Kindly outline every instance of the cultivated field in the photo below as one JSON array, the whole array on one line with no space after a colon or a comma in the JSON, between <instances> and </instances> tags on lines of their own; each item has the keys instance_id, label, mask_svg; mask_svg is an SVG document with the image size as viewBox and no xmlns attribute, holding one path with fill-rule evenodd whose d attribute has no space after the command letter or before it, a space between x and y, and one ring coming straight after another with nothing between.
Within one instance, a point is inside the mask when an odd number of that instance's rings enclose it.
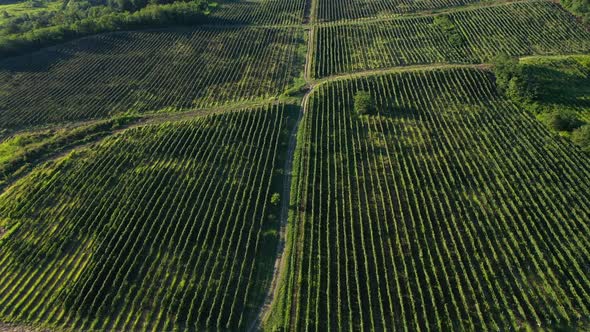
<instances>
[{"instance_id":1,"label":"cultivated field","mask_svg":"<svg viewBox=\"0 0 590 332\"><path fill-rule=\"evenodd\" d=\"M564 54L590 52L590 32L571 15L553 2L541 1L533 1L458 11L442 15L412 17L362 23L325 24L320 26L314 31L313 42L314 61L313 66L313 76L320 77L349 72L388 67L446 62L455 63L479 63L488 61L497 54L507 54L517 56L536 54Z\"/></svg>"},{"instance_id":2,"label":"cultivated field","mask_svg":"<svg viewBox=\"0 0 590 332\"><path fill-rule=\"evenodd\" d=\"M122 113L172 112L217 106L223 103L263 100L277 96L284 92L294 79L300 76L302 57L298 49L303 42L303 32L294 28L277 29L257 28L202 28L191 30L113 33L86 38L28 55L10 59L0 62L0 129L84 119L106 117Z\"/></svg>"},{"instance_id":3,"label":"cultivated field","mask_svg":"<svg viewBox=\"0 0 590 332\"><path fill-rule=\"evenodd\" d=\"M383 17L410 13L413 12L426 11L451 7L459 7L477 3L483 1L477 0L421 0L417 1L401 0L390 1L380 0L348 0L344 1L330 0L317 0L317 19L319 22L357 19L362 18L368 18Z\"/></svg>"},{"instance_id":4,"label":"cultivated field","mask_svg":"<svg viewBox=\"0 0 590 332\"><path fill-rule=\"evenodd\" d=\"M37 29L23 17L28 33L0 41L21 51L41 45L56 45L26 55L0 60L0 331L8 326L61 331L435 331L590 330L590 155L581 150L590 106L590 28L553 0L230 0L168 4L168 0L127 11L117 7L119 2L132 8L137 1L116 0L107 8L74 9L86 2L66 1L65 30ZM536 119L553 123L579 126L558 135ZM117 30L57 45L59 39ZM111 14L78 21L74 15L93 15L103 9ZM148 29L191 22L193 26ZM363 101L370 114L359 115Z\"/></svg>"},{"instance_id":5,"label":"cultivated field","mask_svg":"<svg viewBox=\"0 0 590 332\"><path fill-rule=\"evenodd\" d=\"M233 1L229 1L221 2L211 15L212 23L224 25L237 24L279 25L299 25L304 23L305 8L306 4L306 0L288 0L290 1L278 0L246 1Z\"/></svg>"},{"instance_id":6,"label":"cultivated field","mask_svg":"<svg viewBox=\"0 0 590 332\"><path fill-rule=\"evenodd\" d=\"M11 235L0 239L0 275L0 316L3 322L24 322L52 327L70 327L76 330L171 330L181 328L236 328L245 326L257 312L271 276L277 237L279 207L270 203L271 193L281 191L283 178L280 169L284 164L286 144L293 121L291 106L278 105L203 117L194 120L145 126L128 130L88 149L81 150L36 170L0 196L0 230Z\"/></svg>"},{"instance_id":7,"label":"cultivated field","mask_svg":"<svg viewBox=\"0 0 590 332\"><path fill-rule=\"evenodd\" d=\"M472 69L449 69L380 75L321 84L312 94L301 127L296 175L291 256L285 274L287 291L283 309L285 330L507 330L521 328L574 326L580 321L587 322L590 304L589 252L590 184L589 158L570 144L549 134L531 115L516 108L497 94L490 72ZM354 115L352 104L355 93L362 90L374 95L378 114L367 116Z\"/></svg>"}]
</instances>

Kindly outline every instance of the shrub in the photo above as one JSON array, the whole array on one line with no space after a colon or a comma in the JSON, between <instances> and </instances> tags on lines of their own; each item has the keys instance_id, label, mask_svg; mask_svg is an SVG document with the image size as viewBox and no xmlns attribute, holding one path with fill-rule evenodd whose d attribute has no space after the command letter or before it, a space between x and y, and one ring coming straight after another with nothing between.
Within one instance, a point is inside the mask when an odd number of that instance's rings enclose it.
<instances>
[{"instance_id":1,"label":"shrub","mask_svg":"<svg viewBox=\"0 0 590 332\"><path fill-rule=\"evenodd\" d=\"M512 100L530 102L538 98L538 89L537 84L529 73L519 63L519 59L505 55L501 55L492 60L494 72L496 77L496 84L499 92L504 94Z\"/></svg>"},{"instance_id":2,"label":"shrub","mask_svg":"<svg viewBox=\"0 0 590 332\"><path fill-rule=\"evenodd\" d=\"M561 131L571 131L578 128L584 124L578 117L576 113L571 111L555 111L550 115L549 120L549 124L554 130Z\"/></svg>"},{"instance_id":3,"label":"shrub","mask_svg":"<svg viewBox=\"0 0 590 332\"><path fill-rule=\"evenodd\" d=\"M355 112L359 115L363 115L370 114L374 108L374 104L373 99L369 92L364 91L360 91L355 94L354 99L354 108Z\"/></svg>"},{"instance_id":4,"label":"shrub","mask_svg":"<svg viewBox=\"0 0 590 332\"><path fill-rule=\"evenodd\" d=\"M590 124L586 124L574 130L571 137L573 142L577 145L581 147L583 151L588 152L590 153Z\"/></svg>"},{"instance_id":5,"label":"shrub","mask_svg":"<svg viewBox=\"0 0 590 332\"><path fill-rule=\"evenodd\" d=\"M275 205L276 207L280 202L280 200L281 198L279 193L273 193L270 200L271 204Z\"/></svg>"},{"instance_id":6,"label":"shrub","mask_svg":"<svg viewBox=\"0 0 590 332\"><path fill-rule=\"evenodd\" d=\"M432 24L438 27L445 33L450 44L456 47L460 47L465 43L465 39L463 35L459 31L450 17L446 15L435 16Z\"/></svg>"}]
</instances>

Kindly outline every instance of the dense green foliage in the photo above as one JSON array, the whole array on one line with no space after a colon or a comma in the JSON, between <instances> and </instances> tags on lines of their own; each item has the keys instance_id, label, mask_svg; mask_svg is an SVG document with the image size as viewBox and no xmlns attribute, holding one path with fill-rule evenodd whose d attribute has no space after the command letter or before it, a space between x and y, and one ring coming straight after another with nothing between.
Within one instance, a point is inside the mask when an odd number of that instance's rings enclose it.
<instances>
[{"instance_id":1,"label":"dense green foliage","mask_svg":"<svg viewBox=\"0 0 590 332\"><path fill-rule=\"evenodd\" d=\"M496 82L501 91L509 98L520 106L532 112L551 129L565 136L570 136L571 132L585 124L590 122L590 105L588 101L590 94L590 56L580 55L573 56L537 57L531 57L520 60L508 57L499 57L495 59L494 69L496 76Z\"/></svg>"},{"instance_id":2,"label":"dense green foliage","mask_svg":"<svg viewBox=\"0 0 590 332\"><path fill-rule=\"evenodd\" d=\"M276 246L277 221L269 216L278 214L278 207L269 203L270 193L282 187L283 176L279 170L284 164L284 151L293 121L291 108L280 105L258 109L225 113L187 121L144 126L127 130L89 149L83 149L38 169L0 195L0 267L0 322L37 322L54 328L65 327L80 331L97 330L145 330L170 331L185 327L202 331L205 327L236 330L251 320L266 293Z\"/></svg>"},{"instance_id":3,"label":"dense green foliage","mask_svg":"<svg viewBox=\"0 0 590 332\"><path fill-rule=\"evenodd\" d=\"M372 113L374 109L373 99L370 93L366 91L358 91L354 97L354 110L357 115L366 115Z\"/></svg>"},{"instance_id":4,"label":"dense green foliage","mask_svg":"<svg viewBox=\"0 0 590 332\"><path fill-rule=\"evenodd\" d=\"M520 110L497 93L491 72L471 69L455 69L399 73L336 81L320 85L313 93L301 127L300 162L297 175L291 255L288 264L284 330L394 330L473 331L576 327L588 323L590 283L587 268L590 263L590 179L589 158L551 134L524 110ZM354 97L357 91L369 91L375 99L379 115L358 117L354 116Z\"/></svg>"},{"instance_id":5,"label":"dense green foliage","mask_svg":"<svg viewBox=\"0 0 590 332\"><path fill-rule=\"evenodd\" d=\"M578 116L575 112L566 110L558 110L560 111L555 111L549 115L548 120L549 118L549 124L551 128L557 131L566 131L570 132L582 126L584 122L580 120Z\"/></svg>"},{"instance_id":6,"label":"dense green foliage","mask_svg":"<svg viewBox=\"0 0 590 332\"><path fill-rule=\"evenodd\" d=\"M58 16L60 23L52 24L48 22L46 27L37 23L34 18L28 17L23 18L22 23L25 27L12 28L8 24L5 29L14 29L6 36L0 36L0 57L3 57L25 53L39 48L88 35L111 31L136 29L143 27L156 27L174 25L192 25L205 22L205 15L208 11L206 2L178 2L165 5L151 5L135 12L123 11L115 11L107 9L94 11L95 7L90 7L89 13L80 16L77 10L72 14L73 18ZM47 18L38 18L38 20L50 20Z\"/></svg>"},{"instance_id":7,"label":"dense green foliage","mask_svg":"<svg viewBox=\"0 0 590 332\"><path fill-rule=\"evenodd\" d=\"M590 153L590 124L586 124L573 131L572 135L572 139L575 144L581 147L583 151Z\"/></svg>"},{"instance_id":8,"label":"dense green foliage","mask_svg":"<svg viewBox=\"0 0 590 332\"><path fill-rule=\"evenodd\" d=\"M101 118L121 113L139 113L173 111L183 111L216 106L225 103L252 100L264 100L282 93L299 74L298 64L302 62L298 49L303 40L302 30L291 28L280 29L262 28L203 28L171 31L131 32L113 33L82 39L31 55L8 59L0 63L0 128L14 127L92 118Z\"/></svg>"},{"instance_id":9,"label":"dense green foliage","mask_svg":"<svg viewBox=\"0 0 590 332\"><path fill-rule=\"evenodd\" d=\"M581 17L586 24L590 24L590 0L560 0L560 3L566 8L570 10L575 14Z\"/></svg>"},{"instance_id":10,"label":"dense green foliage","mask_svg":"<svg viewBox=\"0 0 590 332\"><path fill-rule=\"evenodd\" d=\"M505 94L509 98L516 101L531 102L538 98L538 88L537 84L529 71L525 71L523 67L519 63L519 59L503 55L493 58L493 68L496 78L496 84L500 92Z\"/></svg>"},{"instance_id":11,"label":"dense green foliage","mask_svg":"<svg viewBox=\"0 0 590 332\"><path fill-rule=\"evenodd\" d=\"M362 22L322 25L314 31L313 50L314 54L313 73L315 77L323 77L338 73L397 66L436 63L476 63L487 62L497 55L504 54L515 56L534 54L560 54L581 53L590 51L590 32L557 4L546 1L533 1L458 11L443 15L442 24L439 16L422 16L384 20L376 22Z\"/></svg>"},{"instance_id":12,"label":"dense green foliage","mask_svg":"<svg viewBox=\"0 0 590 332\"><path fill-rule=\"evenodd\" d=\"M455 47L460 47L466 42L465 38L461 33L455 24L448 15L436 15L433 20L433 25L438 28L442 30L446 37L449 44Z\"/></svg>"}]
</instances>

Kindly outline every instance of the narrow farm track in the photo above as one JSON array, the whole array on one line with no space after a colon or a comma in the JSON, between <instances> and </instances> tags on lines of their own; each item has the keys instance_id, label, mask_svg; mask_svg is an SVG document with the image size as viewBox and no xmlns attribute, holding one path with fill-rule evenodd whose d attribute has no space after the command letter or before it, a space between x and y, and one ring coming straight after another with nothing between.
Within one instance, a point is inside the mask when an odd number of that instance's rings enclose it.
<instances>
[{"instance_id":1,"label":"narrow farm track","mask_svg":"<svg viewBox=\"0 0 590 332\"><path fill-rule=\"evenodd\" d=\"M287 234L286 234L289 217L289 212L291 197L292 172L294 155L297 145L297 133L302 119L308 104L309 97L314 90L315 84L310 77L309 71L311 67L312 55L312 46L313 26L309 25L308 42L305 59L303 76L306 83L306 91L301 101L300 111L295 124L290 134L288 147L284 169L283 192L281 198L281 210L280 219L279 240L275 257L272 280L266 296L256 319L252 323L247 331L253 331L260 330L262 324L267 318L274 301L277 297L278 287L280 281L286 269L284 255ZM305 19L305 23L309 23L311 19L311 12L313 7L312 0L308 0L306 4Z\"/></svg>"}]
</instances>

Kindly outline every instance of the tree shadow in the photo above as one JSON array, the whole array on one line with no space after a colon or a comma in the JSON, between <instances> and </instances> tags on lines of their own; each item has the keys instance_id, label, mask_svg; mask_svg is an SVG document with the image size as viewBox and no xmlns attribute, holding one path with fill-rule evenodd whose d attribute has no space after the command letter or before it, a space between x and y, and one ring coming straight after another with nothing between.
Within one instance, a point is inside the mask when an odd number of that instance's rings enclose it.
<instances>
[{"instance_id":1,"label":"tree shadow","mask_svg":"<svg viewBox=\"0 0 590 332\"><path fill-rule=\"evenodd\" d=\"M583 66L573 59L564 63L558 63L559 68L552 68L541 65L527 65L525 68L527 74L531 75L538 84L539 92L538 101L542 103L549 103L560 104L565 106L590 107L590 69ZM568 69L569 73L559 69L560 68Z\"/></svg>"}]
</instances>

